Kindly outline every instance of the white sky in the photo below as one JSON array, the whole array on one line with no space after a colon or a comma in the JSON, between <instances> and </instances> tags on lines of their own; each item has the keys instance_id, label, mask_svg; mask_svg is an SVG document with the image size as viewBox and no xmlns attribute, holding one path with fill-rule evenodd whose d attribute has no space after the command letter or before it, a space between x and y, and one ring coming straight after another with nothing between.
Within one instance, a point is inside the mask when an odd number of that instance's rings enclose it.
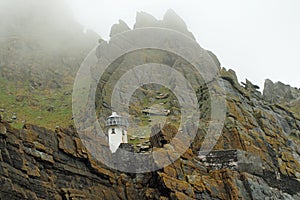
<instances>
[{"instance_id":1,"label":"white sky","mask_svg":"<svg viewBox=\"0 0 300 200\"><path fill-rule=\"evenodd\" d=\"M215 53L219 59L223 67L235 70L241 82L247 78L254 83L262 87L265 79L268 78L275 82L278 81L300 88L300 82L299 78L300 70L300 0L180 0L74 0L67 0L72 9L77 20L86 27L95 31L101 35L104 39L107 39L112 25L118 22L119 18L123 20L131 27L133 27L137 11L146 11L160 20L167 9L171 8L185 21L189 29L194 35L199 43L203 48L208 49Z\"/></svg>"}]
</instances>

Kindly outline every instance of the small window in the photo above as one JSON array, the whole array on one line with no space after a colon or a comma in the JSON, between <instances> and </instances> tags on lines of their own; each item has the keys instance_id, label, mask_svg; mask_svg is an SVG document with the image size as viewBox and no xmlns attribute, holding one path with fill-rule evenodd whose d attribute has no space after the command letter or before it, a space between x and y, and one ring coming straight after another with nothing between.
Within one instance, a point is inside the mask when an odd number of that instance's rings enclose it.
<instances>
[{"instance_id":1,"label":"small window","mask_svg":"<svg viewBox=\"0 0 300 200\"><path fill-rule=\"evenodd\" d=\"M112 128L112 134L117 134L115 132L115 128Z\"/></svg>"}]
</instances>

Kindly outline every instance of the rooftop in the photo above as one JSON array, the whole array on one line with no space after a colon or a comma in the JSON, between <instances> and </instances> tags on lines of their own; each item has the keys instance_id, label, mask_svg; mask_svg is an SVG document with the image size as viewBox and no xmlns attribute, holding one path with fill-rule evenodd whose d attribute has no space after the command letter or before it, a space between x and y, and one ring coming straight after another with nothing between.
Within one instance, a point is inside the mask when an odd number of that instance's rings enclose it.
<instances>
[{"instance_id":1,"label":"rooftop","mask_svg":"<svg viewBox=\"0 0 300 200\"><path fill-rule=\"evenodd\" d=\"M122 117L115 112L112 112L112 115L107 118L106 122L106 126L124 126L128 127L128 123L127 120Z\"/></svg>"}]
</instances>

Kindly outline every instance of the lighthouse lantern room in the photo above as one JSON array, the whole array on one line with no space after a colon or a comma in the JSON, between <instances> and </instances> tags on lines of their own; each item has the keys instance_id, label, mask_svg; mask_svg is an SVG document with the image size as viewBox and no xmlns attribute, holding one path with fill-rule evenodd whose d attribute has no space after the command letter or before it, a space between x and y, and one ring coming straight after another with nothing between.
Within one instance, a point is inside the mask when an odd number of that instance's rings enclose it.
<instances>
[{"instance_id":1,"label":"lighthouse lantern room","mask_svg":"<svg viewBox=\"0 0 300 200\"><path fill-rule=\"evenodd\" d=\"M115 153L121 143L128 143L127 136L127 130L128 124L127 120L122 117L115 112L112 112L112 115L107 118L106 124L106 128L108 136L110 149L112 153Z\"/></svg>"}]
</instances>

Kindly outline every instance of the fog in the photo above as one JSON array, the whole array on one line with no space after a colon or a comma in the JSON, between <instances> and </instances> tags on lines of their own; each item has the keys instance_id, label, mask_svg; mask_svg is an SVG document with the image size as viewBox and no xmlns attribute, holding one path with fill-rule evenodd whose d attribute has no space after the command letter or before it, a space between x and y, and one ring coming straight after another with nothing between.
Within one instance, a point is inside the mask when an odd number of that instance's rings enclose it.
<instances>
[{"instance_id":1,"label":"fog","mask_svg":"<svg viewBox=\"0 0 300 200\"><path fill-rule=\"evenodd\" d=\"M129 0L125 1L109 0L68 0L68 3L72 9L77 20L88 28L95 30L104 38L108 38L111 25L117 23L118 19L122 19L132 27L135 20L136 11L146 11L160 20L166 10L170 8L174 10L183 18L201 46L214 52L218 57L223 67L235 69L240 81L244 81L245 78L263 87L264 80L268 78L274 81L281 81L296 87L300 87L299 75L300 73L300 59L297 58L300 51L300 1L296 0L266 0L262 1L258 0L249 0L245 1L235 0L189 0L185 1L179 0Z\"/></svg>"},{"instance_id":2,"label":"fog","mask_svg":"<svg viewBox=\"0 0 300 200\"><path fill-rule=\"evenodd\" d=\"M55 50L59 50L59 48L70 45L77 45L82 36L83 25L79 24L74 18L74 16L70 6L63 1L59 0L0 0L0 37L2 42L11 39L12 37L16 37L28 42L30 41L35 43L41 47ZM68 43L68 45L64 44Z\"/></svg>"},{"instance_id":3,"label":"fog","mask_svg":"<svg viewBox=\"0 0 300 200\"><path fill-rule=\"evenodd\" d=\"M46 1L30 0L1 0L0 3L1 29L1 36L16 34L16 32L21 32L18 34L32 34L39 36L44 34L44 32L49 31L48 34L49 36L53 31L53 26L60 27L68 18L72 18L72 13L69 8L69 14L66 4L65 6L57 0ZM41 33L37 32L36 35L34 32L36 31L44 31Z\"/></svg>"},{"instance_id":4,"label":"fog","mask_svg":"<svg viewBox=\"0 0 300 200\"><path fill-rule=\"evenodd\" d=\"M99 37L96 33L89 32L86 34L83 33L84 26L77 22L74 18L71 8L61 0L0 0L0 74L8 79L18 82L22 85L25 84L28 79L38 85L47 85L54 81L60 83L65 81L65 74L72 76L77 71L78 67L86 55L96 44Z\"/></svg>"},{"instance_id":5,"label":"fog","mask_svg":"<svg viewBox=\"0 0 300 200\"><path fill-rule=\"evenodd\" d=\"M103 38L107 39L112 25L118 22L121 18L133 28L137 11L146 11L160 20L167 9L171 8L181 16L201 46L214 52L218 57L223 67L235 69L241 82L246 78L262 87L266 78L276 81L280 81L300 88L299 73L300 61L297 56L300 51L300 18L299 14L300 2L296 0L288 0L284 1L276 0L250 0L246 1L232 0L223 1L219 0L190 0L186 1L178 0L130 0L124 1L106 0L0 0L0 42L17 35L35 40L41 45L50 48L71 47L63 43L73 44L72 41L78 41L84 27L95 31ZM73 21L73 17L79 22L81 26Z\"/></svg>"}]
</instances>

